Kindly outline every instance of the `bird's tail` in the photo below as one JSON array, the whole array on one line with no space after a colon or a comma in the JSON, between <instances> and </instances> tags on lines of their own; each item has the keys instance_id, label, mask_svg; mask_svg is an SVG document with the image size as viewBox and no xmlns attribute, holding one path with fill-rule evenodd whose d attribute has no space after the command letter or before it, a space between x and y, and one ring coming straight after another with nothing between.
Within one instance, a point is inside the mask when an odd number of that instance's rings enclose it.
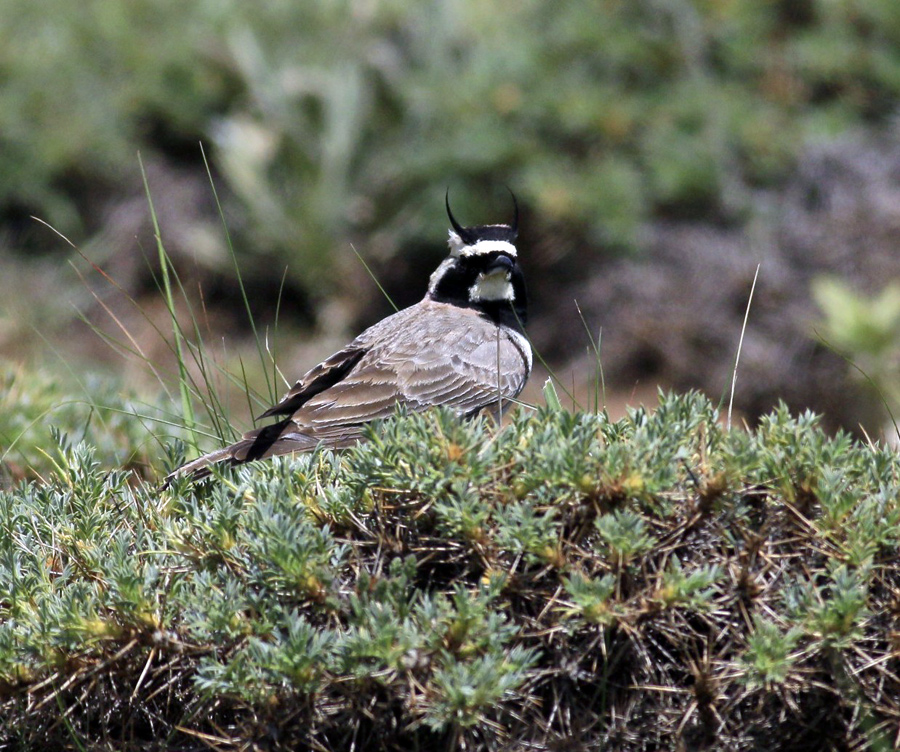
<instances>
[{"instance_id":1,"label":"bird's tail","mask_svg":"<svg viewBox=\"0 0 900 752\"><path fill-rule=\"evenodd\" d=\"M202 456L179 467L167 476L162 487L167 488L175 478L189 476L195 481L211 475L213 465L225 462L235 465L255 460L276 453L286 453L293 450L288 446L280 451L272 451L277 441L282 435L291 418L255 429L243 435L240 441Z\"/></svg>"},{"instance_id":2,"label":"bird's tail","mask_svg":"<svg viewBox=\"0 0 900 752\"><path fill-rule=\"evenodd\" d=\"M256 460L279 455L310 452L320 445L333 449L342 449L355 444L361 437L362 425L343 426L324 435L297 429L290 416L282 421L255 429L245 434L240 441L202 456L179 467L166 477L162 489L166 488L177 478L186 476L196 480L209 476L214 465L225 462L232 466Z\"/></svg>"},{"instance_id":3,"label":"bird's tail","mask_svg":"<svg viewBox=\"0 0 900 752\"><path fill-rule=\"evenodd\" d=\"M194 480L198 480L210 475L213 466L226 461L231 465L240 464L248 460L238 458L246 455L247 451L253 446L253 439L243 439L231 445L206 454L179 467L166 476L162 489L167 488L176 478L188 476Z\"/></svg>"}]
</instances>

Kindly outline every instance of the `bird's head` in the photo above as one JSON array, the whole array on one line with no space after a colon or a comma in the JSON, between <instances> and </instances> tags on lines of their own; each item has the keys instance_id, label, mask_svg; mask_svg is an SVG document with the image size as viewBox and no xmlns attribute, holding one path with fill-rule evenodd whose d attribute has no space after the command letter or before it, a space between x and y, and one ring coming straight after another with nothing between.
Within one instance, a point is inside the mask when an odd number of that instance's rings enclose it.
<instances>
[{"instance_id":1,"label":"bird's head","mask_svg":"<svg viewBox=\"0 0 900 752\"><path fill-rule=\"evenodd\" d=\"M519 327L524 324L527 311L527 296L524 277L517 260L517 250L514 244L517 236L518 206L513 194L514 217L511 223L464 227L453 217L447 193L446 206L451 225L449 236L450 254L431 276L428 295L433 300L477 309L499 322Z\"/></svg>"}]
</instances>

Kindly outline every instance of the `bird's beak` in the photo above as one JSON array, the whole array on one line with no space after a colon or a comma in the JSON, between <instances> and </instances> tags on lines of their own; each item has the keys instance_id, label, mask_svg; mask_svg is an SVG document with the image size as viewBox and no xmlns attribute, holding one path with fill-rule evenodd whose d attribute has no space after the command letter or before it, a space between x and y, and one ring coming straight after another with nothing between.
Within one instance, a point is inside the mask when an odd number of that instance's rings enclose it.
<instances>
[{"instance_id":1,"label":"bird's beak","mask_svg":"<svg viewBox=\"0 0 900 752\"><path fill-rule=\"evenodd\" d=\"M514 265L514 261L507 256L501 254L496 257L487 268L484 273L484 276L498 276L502 275L507 277L512 270Z\"/></svg>"}]
</instances>

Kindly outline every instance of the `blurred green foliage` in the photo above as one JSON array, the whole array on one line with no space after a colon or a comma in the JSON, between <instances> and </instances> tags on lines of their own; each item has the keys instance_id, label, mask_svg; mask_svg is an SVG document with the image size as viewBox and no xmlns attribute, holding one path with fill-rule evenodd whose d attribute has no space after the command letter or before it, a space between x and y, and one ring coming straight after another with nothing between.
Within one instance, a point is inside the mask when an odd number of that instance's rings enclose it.
<instances>
[{"instance_id":1,"label":"blurred green foliage","mask_svg":"<svg viewBox=\"0 0 900 752\"><path fill-rule=\"evenodd\" d=\"M856 367L854 373L860 380L865 380L885 403L894 418L900 415L900 385L897 380L897 369L900 362L900 283L891 282L876 294L866 294L856 291L839 279L822 276L813 281L812 294L823 315L820 334L828 345L834 347Z\"/></svg>"},{"instance_id":2,"label":"blurred green foliage","mask_svg":"<svg viewBox=\"0 0 900 752\"><path fill-rule=\"evenodd\" d=\"M209 146L215 171L241 207L228 217L241 251L279 257L310 290L324 279L335 248L365 232L367 254L385 257L425 236L434 243L433 219L449 183L464 221L495 221L509 213L505 193L494 190L491 214L479 206L489 186L511 184L543 224L563 223L580 237L605 247L635 247L640 223L655 215L739 216L747 189L779 180L804 139L889 115L900 92L900 5L894 0L672 0L482 3L473 0L237 3L232 1L94 0L74 4L51 0L7 0L0 9L0 213L35 213L77 239L97 225L87 197L137 173L136 150L155 150L201 165L198 140Z\"/></svg>"}]
</instances>

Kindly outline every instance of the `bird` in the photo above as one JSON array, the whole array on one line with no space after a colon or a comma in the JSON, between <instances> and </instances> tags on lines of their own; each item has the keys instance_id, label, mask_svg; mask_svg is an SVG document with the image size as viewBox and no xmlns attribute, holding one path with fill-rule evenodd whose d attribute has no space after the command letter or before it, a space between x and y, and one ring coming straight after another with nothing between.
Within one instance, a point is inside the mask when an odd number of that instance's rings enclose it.
<instances>
[{"instance_id":1,"label":"bird","mask_svg":"<svg viewBox=\"0 0 900 752\"><path fill-rule=\"evenodd\" d=\"M400 406L410 413L444 405L462 418L473 417L485 409L497 415L503 402L515 399L524 387L533 367L532 349L523 329L527 319L527 290L516 247L519 213L518 204L511 190L514 213L512 223L462 227L451 212L448 188L444 201L451 226L448 239L449 253L432 274L424 297L417 303L384 318L361 333L352 342L305 373L279 402L264 412L258 420L275 417L278 421L249 431L235 443L202 456L179 467L166 478L166 485L182 475L200 479L221 463L235 465L280 455L312 451L318 446L340 450L360 442L366 423L390 417Z\"/></svg>"}]
</instances>

